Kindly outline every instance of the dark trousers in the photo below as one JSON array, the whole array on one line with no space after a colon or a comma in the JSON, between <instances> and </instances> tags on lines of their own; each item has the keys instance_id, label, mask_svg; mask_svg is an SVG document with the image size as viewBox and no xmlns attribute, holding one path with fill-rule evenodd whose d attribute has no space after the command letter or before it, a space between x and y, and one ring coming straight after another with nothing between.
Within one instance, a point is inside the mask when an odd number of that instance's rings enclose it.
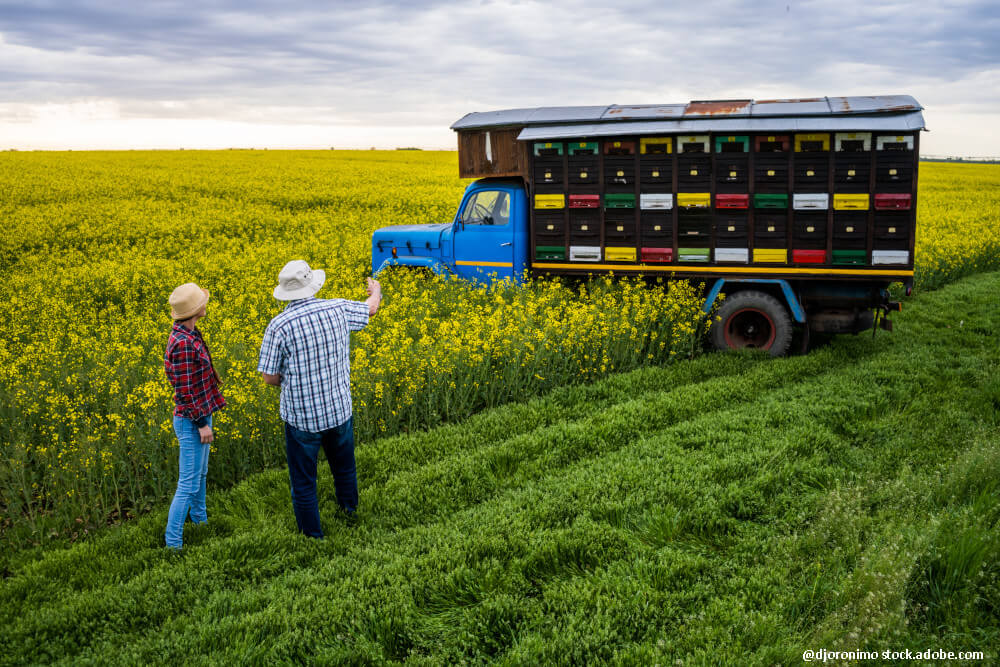
<instances>
[{"instance_id":1,"label":"dark trousers","mask_svg":"<svg viewBox=\"0 0 1000 667\"><path fill-rule=\"evenodd\" d=\"M323 538L318 507L316 479L318 454L321 447L325 453L334 481L337 501L340 507L350 515L357 510L358 496L352 417L336 427L317 433L302 431L285 422L286 452L289 471L292 502L299 531L311 537Z\"/></svg>"}]
</instances>

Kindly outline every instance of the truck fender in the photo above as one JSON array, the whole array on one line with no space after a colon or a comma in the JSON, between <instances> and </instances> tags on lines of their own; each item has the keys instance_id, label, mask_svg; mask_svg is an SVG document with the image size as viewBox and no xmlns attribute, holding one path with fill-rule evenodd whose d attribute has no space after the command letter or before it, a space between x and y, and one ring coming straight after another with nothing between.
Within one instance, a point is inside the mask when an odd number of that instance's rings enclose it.
<instances>
[{"instance_id":1,"label":"truck fender","mask_svg":"<svg viewBox=\"0 0 1000 667\"><path fill-rule=\"evenodd\" d=\"M707 293L703 311L709 313L717 297L727 282L753 284L777 284L780 288L790 312L795 322L803 325L806 321L806 314L790 284L786 280L778 279L726 279L720 278L715 281Z\"/></svg>"},{"instance_id":2,"label":"truck fender","mask_svg":"<svg viewBox=\"0 0 1000 667\"><path fill-rule=\"evenodd\" d=\"M435 274L447 276L452 274L447 265L431 257L407 256L403 257L389 258L384 261L374 273L374 277L377 277L382 271L391 266L400 266L429 269Z\"/></svg>"}]
</instances>

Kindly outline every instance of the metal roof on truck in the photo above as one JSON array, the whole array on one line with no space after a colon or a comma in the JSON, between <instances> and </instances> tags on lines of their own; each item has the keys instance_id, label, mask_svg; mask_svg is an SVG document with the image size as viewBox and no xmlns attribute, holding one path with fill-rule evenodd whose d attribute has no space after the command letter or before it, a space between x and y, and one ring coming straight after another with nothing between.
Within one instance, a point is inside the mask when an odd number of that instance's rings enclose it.
<instances>
[{"instance_id":1,"label":"metal roof on truck","mask_svg":"<svg viewBox=\"0 0 1000 667\"><path fill-rule=\"evenodd\" d=\"M525 127L517 136L518 141L566 138L671 133L697 134L703 132L729 133L748 132L853 132L857 131L878 132L910 132L924 128L923 116L918 112L908 114L868 117L850 116L808 118L724 118L699 121L689 120L665 121L645 121L598 124L574 124L544 125Z\"/></svg>"},{"instance_id":2,"label":"metal roof on truck","mask_svg":"<svg viewBox=\"0 0 1000 667\"><path fill-rule=\"evenodd\" d=\"M555 138L566 136L593 136L629 133L686 132L708 131L835 130L911 131L924 128L921 105L910 95L886 95L882 96L834 97L780 100L733 100L693 101L686 104L586 106L572 107L549 107L469 113L450 127L454 130L483 129L508 126L526 127L518 139Z\"/></svg>"}]
</instances>

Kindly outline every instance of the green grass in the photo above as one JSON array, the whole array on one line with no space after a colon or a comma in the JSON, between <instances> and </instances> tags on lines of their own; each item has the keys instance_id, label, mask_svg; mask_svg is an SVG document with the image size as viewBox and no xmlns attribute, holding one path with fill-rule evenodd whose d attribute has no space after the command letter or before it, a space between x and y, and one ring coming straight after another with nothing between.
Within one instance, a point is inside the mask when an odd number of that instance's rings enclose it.
<instances>
[{"instance_id":1,"label":"green grass","mask_svg":"<svg viewBox=\"0 0 1000 667\"><path fill-rule=\"evenodd\" d=\"M328 539L316 542L296 535L284 471L261 473L224 492L209 489L209 525L187 528L185 552L172 556L161 547L166 508L71 547L9 553L0 590L0 663L259 663L286 662L458 664L497 661L506 664L797 664L804 649L982 650L995 660L1000 642L1000 351L998 347L1000 274L987 273L908 300L892 334L841 336L807 356L774 360L748 354L709 355L665 368L648 368L484 412L462 423L360 445L358 455L363 519L354 527L336 520L330 475L321 473L320 498Z\"/></svg>"}]
</instances>

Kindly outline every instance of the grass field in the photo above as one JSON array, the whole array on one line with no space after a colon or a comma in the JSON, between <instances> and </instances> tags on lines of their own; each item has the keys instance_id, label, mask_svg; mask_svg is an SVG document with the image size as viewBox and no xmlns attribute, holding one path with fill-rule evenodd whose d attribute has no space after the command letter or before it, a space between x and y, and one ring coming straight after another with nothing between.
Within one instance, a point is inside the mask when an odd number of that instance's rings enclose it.
<instances>
[{"instance_id":1,"label":"grass field","mask_svg":"<svg viewBox=\"0 0 1000 667\"><path fill-rule=\"evenodd\" d=\"M805 649L981 650L994 660L1000 637L1000 353L997 343L999 273L971 277L908 301L892 335L840 337L807 356L776 360L750 355L706 355L687 363L638 370L484 412L458 424L378 440L358 450L362 520L351 527L332 518L332 483L321 475L320 491L328 538L319 542L296 536L284 471L257 474L228 491L209 490L209 524L189 529L183 554L173 556L161 548L165 509L67 549L22 551L11 561L0 591L0 664L56 661L77 664L264 664L313 660L342 664L375 664L405 659L429 665L498 660L504 664L793 664Z\"/></svg>"}]
</instances>

